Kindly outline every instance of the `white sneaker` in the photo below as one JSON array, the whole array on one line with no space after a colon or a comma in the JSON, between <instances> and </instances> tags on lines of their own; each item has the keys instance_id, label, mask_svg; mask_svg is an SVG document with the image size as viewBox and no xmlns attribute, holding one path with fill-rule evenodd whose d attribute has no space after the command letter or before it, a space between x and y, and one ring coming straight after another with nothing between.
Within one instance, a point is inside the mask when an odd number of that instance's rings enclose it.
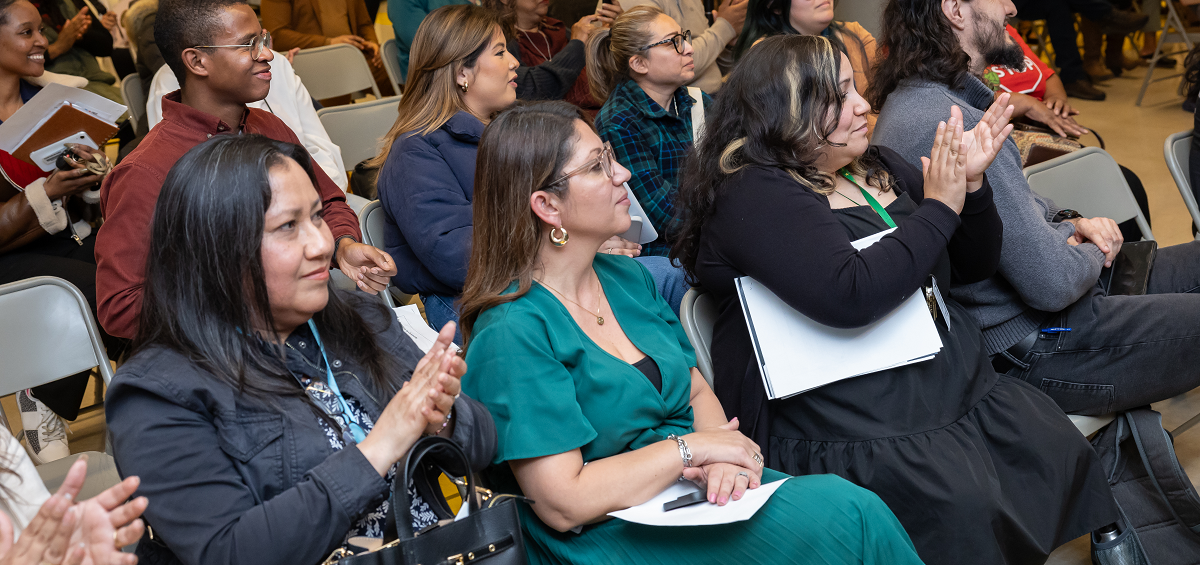
<instances>
[{"instance_id":1,"label":"white sneaker","mask_svg":"<svg viewBox=\"0 0 1200 565\"><path fill-rule=\"evenodd\" d=\"M17 401L21 415L25 447L34 463L40 465L60 459L70 454L64 424L61 418L40 401L30 395L29 389L17 393Z\"/></svg>"}]
</instances>

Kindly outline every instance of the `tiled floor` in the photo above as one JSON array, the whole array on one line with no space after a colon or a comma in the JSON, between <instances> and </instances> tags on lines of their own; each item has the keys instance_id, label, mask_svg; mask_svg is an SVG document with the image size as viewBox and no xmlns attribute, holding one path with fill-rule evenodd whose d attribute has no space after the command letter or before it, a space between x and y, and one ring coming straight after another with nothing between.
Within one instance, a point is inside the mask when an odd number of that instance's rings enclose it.
<instances>
[{"instance_id":1,"label":"tiled floor","mask_svg":"<svg viewBox=\"0 0 1200 565\"><path fill-rule=\"evenodd\" d=\"M1105 140L1108 152L1120 163L1134 171L1146 186L1151 210L1152 230L1160 245L1173 245L1191 240L1191 221L1176 187L1166 167L1163 155L1163 143L1169 134L1192 128L1193 116L1179 109L1182 98L1176 94L1177 78L1152 84L1141 107L1133 105L1146 70L1141 68L1099 85L1109 95L1105 102L1091 102L1071 99L1071 103L1081 112L1077 120L1087 127L1094 128ZM1194 391L1185 397L1156 404L1155 408L1163 413L1166 429L1172 429L1200 412L1200 391ZM1200 426L1178 436L1175 447L1180 460L1194 481L1200 478ZM1090 563L1088 539L1084 537L1067 544L1052 554L1048 563L1052 565L1086 565ZM1154 76L1166 76L1174 72L1159 68ZM1089 136L1084 143L1096 144Z\"/></svg>"}]
</instances>

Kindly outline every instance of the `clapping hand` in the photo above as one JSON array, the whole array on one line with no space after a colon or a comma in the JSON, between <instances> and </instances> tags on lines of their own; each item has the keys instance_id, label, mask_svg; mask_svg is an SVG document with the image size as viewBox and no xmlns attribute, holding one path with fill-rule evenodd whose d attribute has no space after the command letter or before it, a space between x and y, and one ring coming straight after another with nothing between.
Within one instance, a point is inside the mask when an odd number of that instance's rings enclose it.
<instances>
[{"instance_id":1,"label":"clapping hand","mask_svg":"<svg viewBox=\"0 0 1200 565\"><path fill-rule=\"evenodd\" d=\"M336 248L336 261L340 270L357 284L358 289L371 294L375 294L385 289L391 277L397 273L397 267L389 254L372 246L353 241L344 241Z\"/></svg>"},{"instance_id":2,"label":"clapping hand","mask_svg":"<svg viewBox=\"0 0 1200 565\"><path fill-rule=\"evenodd\" d=\"M1014 109L1009 103L1009 93L1004 93L998 97L973 129L964 132L962 136L962 147L966 154L966 176L968 192L973 192L982 186L984 173L994 160L1014 127L1009 123ZM957 119L959 125L963 123L961 109L957 106L951 106L951 121Z\"/></svg>"},{"instance_id":3,"label":"clapping hand","mask_svg":"<svg viewBox=\"0 0 1200 565\"><path fill-rule=\"evenodd\" d=\"M609 26L618 16L624 12L618 0L612 0L609 2L601 3L596 13L602 25Z\"/></svg>"},{"instance_id":4,"label":"clapping hand","mask_svg":"<svg viewBox=\"0 0 1200 565\"><path fill-rule=\"evenodd\" d=\"M921 158L924 181L925 198L937 200L949 207L956 213L960 213L965 203L966 187L966 172L967 152L962 148L963 132L961 112L955 105L948 122L939 122L930 156Z\"/></svg>"}]
</instances>

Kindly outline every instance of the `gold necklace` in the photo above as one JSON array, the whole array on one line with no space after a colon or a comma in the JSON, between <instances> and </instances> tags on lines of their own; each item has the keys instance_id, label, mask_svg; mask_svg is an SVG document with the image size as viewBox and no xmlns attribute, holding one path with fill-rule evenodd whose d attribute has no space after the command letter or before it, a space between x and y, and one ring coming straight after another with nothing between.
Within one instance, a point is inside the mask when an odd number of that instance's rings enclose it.
<instances>
[{"instance_id":1,"label":"gold necklace","mask_svg":"<svg viewBox=\"0 0 1200 565\"><path fill-rule=\"evenodd\" d=\"M578 306L586 312L591 313L588 309L581 304L569 298L564 294L544 282L545 281L538 280L539 283L563 298L564 299ZM604 319L601 314L600 300L601 290L601 286L597 277L596 281L597 291L597 310L595 316L598 325L604 325Z\"/></svg>"}]
</instances>

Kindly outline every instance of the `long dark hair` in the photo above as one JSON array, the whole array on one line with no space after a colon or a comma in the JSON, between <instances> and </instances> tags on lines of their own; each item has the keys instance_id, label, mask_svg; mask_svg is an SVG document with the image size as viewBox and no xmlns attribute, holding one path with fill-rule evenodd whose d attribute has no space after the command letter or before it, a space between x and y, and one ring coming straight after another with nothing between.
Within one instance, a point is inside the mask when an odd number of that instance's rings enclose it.
<instances>
[{"instance_id":1,"label":"long dark hair","mask_svg":"<svg viewBox=\"0 0 1200 565\"><path fill-rule=\"evenodd\" d=\"M824 36L781 35L766 38L737 65L717 95L703 135L686 160L679 185L677 205L683 222L670 257L685 268L690 284L699 284L695 272L702 228L713 212L717 194L727 177L748 166L762 166L782 169L800 184L822 195L833 192L834 177L817 169L816 162L822 145L838 145L827 138L836 128L844 101L839 84L841 55ZM850 163L848 169L883 191L891 187L891 180L873 149Z\"/></svg>"},{"instance_id":2,"label":"long dark hair","mask_svg":"<svg viewBox=\"0 0 1200 565\"><path fill-rule=\"evenodd\" d=\"M1184 83L1181 86L1186 88L1185 95L1188 100L1196 100L1200 91L1200 44L1197 44L1187 55L1184 63L1185 69Z\"/></svg>"},{"instance_id":3,"label":"long dark hair","mask_svg":"<svg viewBox=\"0 0 1200 565\"><path fill-rule=\"evenodd\" d=\"M176 351L247 396L271 403L272 396L304 394L284 365L282 343L264 347L264 340L252 328L274 328L261 254L265 214L271 202L270 170L291 160L299 164L316 187L314 168L304 148L258 135L219 135L191 149L172 167L165 180L153 216L141 314L134 352L156 346ZM390 313L382 313L380 327L371 327L348 302L331 290L327 306L313 318L321 333L325 347L360 364L369 371L368 384L380 395L396 389L397 373L390 357L379 348L373 336L387 329Z\"/></svg>"},{"instance_id":4,"label":"long dark hair","mask_svg":"<svg viewBox=\"0 0 1200 565\"><path fill-rule=\"evenodd\" d=\"M738 60L759 38L784 34L801 34L790 24L789 17L791 0L750 0L745 25L734 47L734 57ZM849 55L848 48L843 38L849 35L865 61L871 60L864 44L858 36L846 32L845 23L833 19L827 28L829 33L823 34L833 45L835 49ZM870 69L862 69L869 77Z\"/></svg>"},{"instance_id":5,"label":"long dark hair","mask_svg":"<svg viewBox=\"0 0 1200 565\"><path fill-rule=\"evenodd\" d=\"M579 108L566 102L552 101L518 105L501 113L486 128L479 145L474 185L472 249L460 307L460 322L467 347L479 315L488 309L521 297L530 289L542 242L543 232L549 228L530 208L530 194L539 190L561 195L566 191L566 180L550 187L546 184L562 175L565 164L570 160L578 137L574 122L581 120L591 126L591 122ZM501 295L515 280L518 284L517 292Z\"/></svg>"},{"instance_id":6,"label":"long dark hair","mask_svg":"<svg viewBox=\"0 0 1200 565\"><path fill-rule=\"evenodd\" d=\"M944 84L952 88L960 87L969 75L970 58L962 48L954 32L941 9L941 3L931 0L890 0L883 11L882 20L886 23L878 40L879 57L865 97L877 112L882 108L888 97L904 79L914 77Z\"/></svg>"}]
</instances>

